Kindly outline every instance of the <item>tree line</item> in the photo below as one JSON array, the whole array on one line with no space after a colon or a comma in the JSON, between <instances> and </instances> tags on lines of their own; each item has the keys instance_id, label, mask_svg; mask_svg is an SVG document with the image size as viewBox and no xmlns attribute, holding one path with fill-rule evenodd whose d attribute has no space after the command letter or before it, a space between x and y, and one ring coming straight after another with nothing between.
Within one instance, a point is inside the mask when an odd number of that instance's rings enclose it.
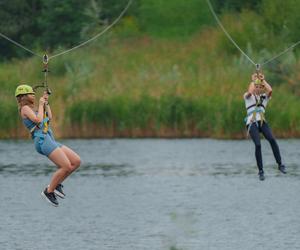
<instances>
[{"instance_id":1,"label":"tree line","mask_svg":"<svg viewBox=\"0 0 300 250\"><path fill-rule=\"evenodd\" d=\"M54 50L61 47L69 47L76 44L97 33L117 17L127 4L128 0L91 0L87 1L77 0L50 0L46 1L38 0L14 0L6 1L0 0L0 32L28 47L35 50ZM174 0L170 1L160 0L134 0L121 24L125 35L147 34L161 37L188 36L200 30L202 26L215 24L206 4L206 0ZM292 42L300 37L300 24L298 20L300 16L300 2L296 0L222 0L211 0L211 1L219 15L234 12L253 11L263 18L262 25L268 27L268 32ZM29 54L0 38L0 60L15 57L21 57Z\"/></svg>"}]
</instances>

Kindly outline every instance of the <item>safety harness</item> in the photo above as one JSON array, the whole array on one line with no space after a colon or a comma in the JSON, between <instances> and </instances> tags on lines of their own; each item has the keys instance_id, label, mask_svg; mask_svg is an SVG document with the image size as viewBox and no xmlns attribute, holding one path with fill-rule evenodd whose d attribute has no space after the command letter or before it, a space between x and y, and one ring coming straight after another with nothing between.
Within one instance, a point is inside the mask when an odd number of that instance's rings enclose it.
<instances>
[{"instance_id":1,"label":"safety harness","mask_svg":"<svg viewBox=\"0 0 300 250\"><path fill-rule=\"evenodd\" d=\"M32 129L31 127L30 132L31 134L33 139L37 137L39 138L39 144L42 144L44 142L45 136L49 133L47 132L51 132L51 130L49 126L49 119L47 115L47 112L45 112L43 121L38 124L36 124Z\"/></svg>"},{"instance_id":2,"label":"safety harness","mask_svg":"<svg viewBox=\"0 0 300 250\"><path fill-rule=\"evenodd\" d=\"M267 97L263 96L259 96L259 100L255 95L256 104L252 105L248 107L247 106L247 111L248 110L253 107L255 107L255 109L250 112L247 113L247 119L251 114L252 116L250 121L251 123L256 122L256 117L257 113L259 113L261 118L260 123L261 121L261 126L265 119L264 113L265 111L265 106L263 104L263 100Z\"/></svg>"},{"instance_id":3,"label":"safety harness","mask_svg":"<svg viewBox=\"0 0 300 250\"><path fill-rule=\"evenodd\" d=\"M260 114L260 123L261 127L264 121L265 122L266 121L264 113L265 111L265 107L263 104L263 102L266 97L265 95L260 95L258 99L256 95L254 95L256 103L247 107L247 115L245 118L245 123L251 115L250 123L248 127L247 133L247 137L249 135L250 129L253 123L256 123L258 127L257 114ZM248 112L249 109L254 108L252 107L256 107L252 111Z\"/></svg>"}]
</instances>

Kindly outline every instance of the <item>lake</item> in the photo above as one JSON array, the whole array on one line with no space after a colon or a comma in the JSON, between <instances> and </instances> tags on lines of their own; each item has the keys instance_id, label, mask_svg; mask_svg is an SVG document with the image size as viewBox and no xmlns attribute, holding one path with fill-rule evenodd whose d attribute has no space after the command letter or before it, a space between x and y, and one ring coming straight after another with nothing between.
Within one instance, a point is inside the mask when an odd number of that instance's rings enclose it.
<instances>
[{"instance_id":1,"label":"lake","mask_svg":"<svg viewBox=\"0 0 300 250\"><path fill-rule=\"evenodd\" d=\"M258 180L254 154L254 144L249 140L174 139L170 140L158 139L96 139L92 140L66 140L60 141L78 152L82 159L82 167L65 181L64 188L67 197L61 201L58 208L53 207L42 198L40 193L48 183L55 168L49 160L35 152L31 141L0 141L0 250L44 250L48 249L65 250L111 250L201 250L249 250L300 249L300 170L300 140L278 140L284 162L287 166L288 173L284 175L278 172L269 144L264 140L262 144L266 180L262 182Z\"/></svg>"}]
</instances>

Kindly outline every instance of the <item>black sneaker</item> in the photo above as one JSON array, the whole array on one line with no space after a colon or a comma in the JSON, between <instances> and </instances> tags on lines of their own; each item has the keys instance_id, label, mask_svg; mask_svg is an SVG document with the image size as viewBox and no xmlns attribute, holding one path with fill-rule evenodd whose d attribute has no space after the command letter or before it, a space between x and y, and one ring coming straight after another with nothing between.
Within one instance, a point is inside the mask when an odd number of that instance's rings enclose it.
<instances>
[{"instance_id":1,"label":"black sneaker","mask_svg":"<svg viewBox=\"0 0 300 250\"><path fill-rule=\"evenodd\" d=\"M265 179L264 173L263 170L260 170L258 174L259 176L259 180L264 181Z\"/></svg>"},{"instance_id":2,"label":"black sneaker","mask_svg":"<svg viewBox=\"0 0 300 250\"><path fill-rule=\"evenodd\" d=\"M54 206L57 207L59 204L54 193L55 192L48 192L46 187L45 189L41 194L42 196L46 198L46 200Z\"/></svg>"},{"instance_id":3,"label":"black sneaker","mask_svg":"<svg viewBox=\"0 0 300 250\"><path fill-rule=\"evenodd\" d=\"M62 184L58 184L54 191L55 194L59 197L63 199L65 198L65 192L64 194L62 187L63 189L63 185Z\"/></svg>"},{"instance_id":4,"label":"black sneaker","mask_svg":"<svg viewBox=\"0 0 300 250\"><path fill-rule=\"evenodd\" d=\"M287 172L286 173L286 169L285 165L282 164L278 166L278 169L281 173L286 174Z\"/></svg>"}]
</instances>

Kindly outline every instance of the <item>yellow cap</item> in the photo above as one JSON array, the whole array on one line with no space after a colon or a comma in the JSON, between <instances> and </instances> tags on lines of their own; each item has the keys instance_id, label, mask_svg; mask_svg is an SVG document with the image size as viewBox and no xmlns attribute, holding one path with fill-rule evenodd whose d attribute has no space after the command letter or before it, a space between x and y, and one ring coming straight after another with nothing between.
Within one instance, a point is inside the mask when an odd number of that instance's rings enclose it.
<instances>
[{"instance_id":1,"label":"yellow cap","mask_svg":"<svg viewBox=\"0 0 300 250\"><path fill-rule=\"evenodd\" d=\"M35 94L35 93L32 87L28 85L20 85L16 88L15 93L15 97L16 97L22 94L24 95L29 94Z\"/></svg>"},{"instance_id":2,"label":"yellow cap","mask_svg":"<svg viewBox=\"0 0 300 250\"><path fill-rule=\"evenodd\" d=\"M262 81L259 79L257 79L253 82L258 85L262 84Z\"/></svg>"}]
</instances>

